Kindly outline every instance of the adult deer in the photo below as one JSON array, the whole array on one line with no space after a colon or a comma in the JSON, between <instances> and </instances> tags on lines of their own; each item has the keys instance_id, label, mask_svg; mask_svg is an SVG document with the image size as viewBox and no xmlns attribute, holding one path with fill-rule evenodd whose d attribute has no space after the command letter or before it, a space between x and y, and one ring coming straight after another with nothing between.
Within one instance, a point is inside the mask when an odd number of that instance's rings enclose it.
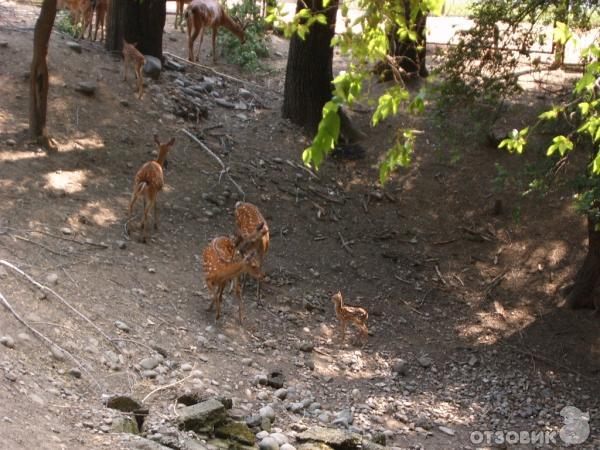
<instances>
[{"instance_id":1,"label":"adult deer","mask_svg":"<svg viewBox=\"0 0 600 450\"><path fill-rule=\"evenodd\" d=\"M179 26L181 30L183 33L184 13L184 6L185 4L189 4L191 0L176 0L176 8L174 26L175 31Z\"/></svg>"},{"instance_id":2,"label":"adult deer","mask_svg":"<svg viewBox=\"0 0 600 450\"><path fill-rule=\"evenodd\" d=\"M186 21L188 36L188 42L189 60L194 63L194 55L193 53L195 40L200 33L200 41L196 55L196 60L199 59L200 50L203 40L205 28L210 27L212 31L213 62L216 62L216 41L217 31L220 26L226 28L239 38L242 43L245 41L245 26L229 17L223 6L216 0L193 0L187 8L184 15Z\"/></svg>"}]
</instances>

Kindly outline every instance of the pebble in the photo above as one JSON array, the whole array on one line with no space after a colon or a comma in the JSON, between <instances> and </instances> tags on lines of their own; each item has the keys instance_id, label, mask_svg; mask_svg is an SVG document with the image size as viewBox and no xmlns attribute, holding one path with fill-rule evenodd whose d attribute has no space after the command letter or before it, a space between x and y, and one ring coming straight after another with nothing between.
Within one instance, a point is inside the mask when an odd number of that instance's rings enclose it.
<instances>
[{"instance_id":1,"label":"pebble","mask_svg":"<svg viewBox=\"0 0 600 450\"><path fill-rule=\"evenodd\" d=\"M275 397L281 399L279 400L284 400L287 398L288 394L288 390L284 388L280 388L275 391L274 394Z\"/></svg>"},{"instance_id":2,"label":"pebble","mask_svg":"<svg viewBox=\"0 0 600 450\"><path fill-rule=\"evenodd\" d=\"M147 370L151 370L157 367L160 363L158 359L154 357L150 357L142 360L139 363L142 368Z\"/></svg>"},{"instance_id":3,"label":"pebble","mask_svg":"<svg viewBox=\"0 0 600 450\"><path fill-rule=\"evenodd\" d=\"M67 227L64 227L60 229L61 232L66 235L72 235L73 233L72 229L71 229Z\"/></svg>"},{"instance_id":4,"label":"pebble","mask_svg":"<svg viewBox=\"0 0 600 450\"><path fill-rule=\"evenodd\" d=\"M260 408L259 413L262 418L265 418L271 421L275 420L275 412L273 408L269 405Z\"/></svg>"},{"instance_id":5,"label":"pebble","mask_svg":"<svg viewBox=\"0 0 600 450\"><path fill-rule=\"evenodd\" d=\"M453 436L455 435L455 431L453 429L443 426L439 426L438 429L442 432L448 435Z\"/></svg>"},{"instance_id":6,"label":"pebble","mask_svg":"<svg viewBox=\"0 0 600 450\"><path fill-rule=\"evenodd\" d=\"M14 339L10 336L6 335L8 336L4 336L0 337L0 343L8 348L14 348L15 344L15 343Z\"/></svg>"},{"instance_id":7,"label":"pebble","mask_svg":"<svg viewBox=\"0 0 600 450\"><path fill-rule=\"evenodd\" d=\"M260 391L257 395L257 399L263 401L267 400L269 397L269 393L265 391Z\"/></svg>"},{"instance_id":8,"label":"pebble","mask_svg":"<svg viewBox=\"0 0 600 450\"><path fill-rule=\"evenodd\" d=\"M407 373L408 369L407 362L403 359L400 358L395 361L393 365L393 372L394 372L400 375L405 376Z\"/></svg>"},{"instance_id":9,"label":"pebble","mask_svg":"<svg viewBox=\"0 0 600 450\"><path fill-rule=\"evenodd\" d=\"M75 87L75 90L89 96L94 95L97 89L97 84L93 82L87 81L81 81L83 82L78 82Z\"/></svg>"},{"instance_id":10,"label":"pebble","mask_svg":"<svg viewBox=\"0 0 600 450\"><path fill-rule=\"evenodd\" d=\"M53 358L59 361L64 361L65 359L65 355L61 350L54 346L52 346L51 349L51 354Z\"/></svg>"},{"instance_id":11,"label":"pebble","mask_svg":"<svg viewBox=\"0 0 600 450\"><path fill-rule=\"evenodd\" d=\"M141 372L141 376L144 378L146 378L153 379L157 377L157 372L153 370L145 370Z\"/></svg>"},{"instance_id":12,"label":"pebble","mask_svg":"<svg viewBox=\"0 0 600 450\"><path fill-rule=\"evenodd\" d=\"M82 47L79 43L72 41L68 41L67 44L68 47L72 50L77 53L82 53Z\"/></svg>"},{"instance_id":13,"label":"pebble","mask_svg":"<svg viewBox=\"0 0 600 450\"><path fill-rule=\"evenodd\" d=\"M181 370L184 371L191 371L193 367L192 365L188 363L185 363L181 365Z\"/></svg>"},{"instance_id":14,"label":"pebble","mask_svg":"<svg viewBox=\"0 0 600 450\"><path fill-rule=\"evenodd\" d=\"M12 382L18 381L17 380L18 378L16 373L12 371L10 371L5 373L5 378Z\"/></svg>"},{"instance_id":15,"label":"pebble","mask_svg":"<svg viewBox=\"0 0 600 450\"><path fill-rule=\"evenodd\" d=\"M6 142L7 145L10 146L14 146L16 145L16 141L13 139L8 139Z\"/></svg>"},{"instance_id":16,"label":"pebble","mask_svg":"<svg viewBox=\"0 0 600 450\"><path fill-rule=\"evenodd\" d=\"M67 373L75 378L81 378L82 374L79 368L74 368L76 367L72 368Z\"/></svg>"},{"instance_id":17,"label":"pebble","mask_svg":"<svg viewBox=\"0 0 600 450\"><path fill-rule=\"evenodd\" d=\"M259 446L260 450L279 450L279 445L275 439L270 436L266 437L260 441Z\"/></svg>"},{"instance_id":18,"label":"pebble","mask_svg":"<svg viewBox=\"0 0 600 450\"><path fill-rule=\"evenodd\" d=\"M433 362L433 361L430 357L426 356L422 356L418 358L418 360L419 364L424 368L428 368L432 366Z\"/></svg>"},{"instance_id":19,"label":"pebble","mask_svg":"<svg viewBox=\"0 0 600 450\"><path fill-rule=\"evenodd\" d=\"M22 332L17 335L17 339L20 341L25 342L32 342L32 338L29 334Z\"/></svg>"},{"instance_id":20,"label":"pebble","mask_svg":"<svg viewBox=\"0 0 600 450\"><path fill-rule=\"evenodd\" d=\"M278 432L276 432L270 434L270 437L274 438L277 442L279 446L289 443L289 440L287 436L282 433Z\"/></svg>"},{"instance_id":21,"label":"pebble","mask_svg":"<svg viewBox=\"0 0 600 450\"><path fill-rule=\"evenodd\" d=\"M116 327L122 331L127 332L131 331L130 330L130 328L125 322L118 320L114 322L115 327Z\"/></svg>"},{"instance_id":22,"label":"pebble","mask_svg":"<svg viewBox=\"0 0 600 450\"><path fill-rule=\"evenodd\" d=\"M296 449L293 445L286 443L280 446L280 450L296 450Z\"/></svg>"},{"instance_id":23,"label":"pebble","mask_svg":"<svg viewBox=\"0 0 600 450\"><path fill-rule=\"evenodd\" d=\"M253 362L253 359L251 358L243 358L242 360L242 364L246 366L251 366Z\"/></svg>"},{"instance_id":24,"label":"pebble","mask_svg":"<svg viewBox=\"0 0 600 450\"><path fill-rule=\"evenodd\" d=\"M256 434L256 438L259 440L261 440L268 436L269 436L269 432L265 431L261 431Z\"/></svg>"},{"instance_id":25,"label":"pebble","mask_svg":"<svg viewBox=\"0 0 600 450\"><path fill-rule=\"evenodd\" d=\"M117 240L115 243L119 249L126 249L127 247L127 246L126 242L121 240Z\"/></svg>"},{"instance_id":26,"label":"pebble","mask_svg":"<svg viewBox=\"0 0 600 450\"><path fill-rule=\"evenodd\" d=\"M58 275L55 273L51 273L46 276L46 280L48 284L52 285L56 285L58 282Z\"/></svg>"}]
</instances>

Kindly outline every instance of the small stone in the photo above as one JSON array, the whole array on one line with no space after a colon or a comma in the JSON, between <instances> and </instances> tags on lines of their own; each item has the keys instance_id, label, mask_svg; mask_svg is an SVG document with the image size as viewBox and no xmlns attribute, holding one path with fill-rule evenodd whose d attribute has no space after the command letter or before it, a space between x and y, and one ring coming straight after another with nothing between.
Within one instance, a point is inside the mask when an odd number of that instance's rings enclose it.
<instances>
[{"instance_id":1,"label":"small stone","mask_svg":"<svg viewBox=\"0 0 600 450\"><path fill-rule=\"evenodd\" d=\"M272 427L272 423L271 420L265 417L262 417L261 420L260 428L265 431L270 432Z\"/></svg>"},{"instance_id":2,"label":"small stone","mask_svg":"<svg viewBox=\"0 0 600 450\"><path fill-rule=\"evenodd\" d=\"M65 360L65 356L63 352L58 348L54 346L52 346L51 349L51 354L53 358L59 361L63 361Z\"/></svg>"},{"instance_id":3,"label":"small stone","mask_svg":"<svg viewBox=\"0 0 600 450\"><path fill-rule=\"evenodd\" d=\"M109 408L121 411L122 412L132 412L141 408L141 404L136 400L129 396L122 395L110 397L106 402L106 406Z\"/></svg>"},{"instance_id":4,"label":"small stone","mask_svg":"<svg viewBox=\"0 0 600 450\"><path fill-rule=\"evenodd\" d=\"M404 359L398 359L394 362L392 371L400 375L404 376L406 375L408 370L407 363Z\"/></svg>"},{"instance_id":5,"label":"small stone","mask_svg":"<svg viewBox=\"0 0 600 450\"><path fill-rule=\"evenodd\" d=\"M269 393L265 391L260 391L257 395L257 399L263 401L267 400L269 397Z\"/></svg>"},{"instance_id":6,"label":"small stone","mask_svg":"<svg viewBox=\"0 0 600 450\"><path fill-rule=\"evenodd\" d=\"M126 242L121 240L117 240L115 243L119 249L125 249L127 248L127 244Z\"/></svg>"},{"instance_id":7,"label":"small stone","mask_svg":"<svg viewBox=\"0 0 600 450\"><path fill-rule=\"evenodd\" d=\"M468 364L473 367L474 366L478 363L478 360L476 356L472 355L469 359Z\"/></svg>"},{"instance_id":8,"label":"small stone","mask_svg":"<svg viewBox=\"0 0 600 450\"><path fill-rule=\"evenodd\" d=\"M112 429L117 432L123 433L138 434L139 430L137 423L133 418L129 417L118 417L113 420Z\"/></svg>"},{"instance_id":9,"label":"small stone","mask_svg":"<svg viewBox=\"0 0 600 450\"><path fill-rule=\"evenodd\" d=\"M156 358L154 357L151 357L141 360L139 364L142 368L147 370L151 370L155 368L159 365L160 361Z\"/></svg>"},{"instance_id":10,"label":"small stone","mask_svg":"<svg viewBox=\"0 0 600 450\"><path fill-rule=\"evenodd\" d=\"M16 373L12 371L10 371L5 373L5 378L10 381L13 382L17 381L18 378Z\"/></svg>"},{"instance_id":11,"label":"small stone","mask_svg":"<svg viewBox=\"0 0 600 450\"><path fill-rule=\"evenodd\" d=\"M267 384L272 387L278 389L283 387L285 378L281 370L273 370L268 376Z\"/></svg>"},{"instance_id":12,"label":"small stone","mask_svg":"<svg viewBox=\"0 0 600 450\"><path fill-rule=\"evenodd\" d=\"M13 139L8 139L6 142L7 145L10 146L14 146L16 145L16 141Z\"/></svg>"},{"instance_id":13,"label":"small stone","mask_svg":"<svg viewBox=\"0 0 600 450\"><path fill-rule=\"evenodd\" d=\"M55 273L51 273L46 276L46 280L48 284L52 285L56 285L58 282L58 275Z\"/></svg>"},{"instance_id":14,"label":"small stone","mask_svg":"<svg viewBox=\"0 0 600 450\"><path fill-rule=\"evenodd\" d=\"M82 47L79 43L72 41L67 41L67 46L76 53L82 53Z\"/></svg>"},{"instance_id":15,"label":"small stone","mask_svg":"<svg viewBox=\"0 0 600 450\"><path fill-rule=\"evenodd\" d=\"M118 320L114 322L115 327L116 327L122 331L127 332L131 331L130 330L130 328L125 322Z\"/></svg>"},{"instance_id":16,"label":"small stone","mask_svg":"<svg viewBox=\"0 0 600 450\"><path fill-rule=\"evenodd\" d=\"M251 358L246 358L242 359L242 364L246 366L251 366L253 362L253 359Z\"/></svg>"},{"instance_id":17,"label":"small stone","mask_svg":"<svg viewBox=\"0 0 600 450\"><path fill-rule=\"evenodd\" d=\"M159 58L149 55L144 55L146 62L143 68L143 74L146 76L155 80L159 79L162 68L162 64Z\"/></svg>"},{"instance_id":18,"label":"small stone","mask_svg":"<svg viewBox=\"0 0 600 450\"><path fill-rule=\"evenodd\" d=\"M280 450L296 450L296 449L293 445L286 443L280 446Z\"/></svg>"},{"instance_id":19,"label":"small stone","mask_svg":"<svg viewBox=\"0 0 600 450\"><path fill-rule=\"evenodd\" d=\"M252 415L254 416L249 416L245 418L245 421L248 426L252 428L258 427L261 425L262 417L259 415Z\"/></svg>"},{"instance_id":20,"label":"small stone","mask_svg":"<svg viewBox=\"0 0 600 450\"><path fill-rule=\"evenodd\" d=\"M439 426L438 429L444 433L448 435L453 436L455 435L455 431L453 429L443 426Z\"/></svg>"},{"instance_id":21,"label":"small stone","mask_svg":"<svg viewBox=\"0 0 600 450\"><path fill-rule=\"evenodd\" d=\"M297 413L303 410L304 408L304 404L301 402L293 402L289 407L290 411Z\"/></svg>"},{"instance_id":22,"label":"small stone","mask_svg":"<svg viewBox=\"0 0 600 450\"><path fill-rule=\"evenodd\" d=\"M279 446L289 443L289 440L287 436L282 433L275 432L270 434L270 437L274 438L277 442Z\"/></svg>"},{"instance_id":23,"label":"small stone","mask_svg":"<svg viewBox=\"0 0 600 450\"><path fill-rule=\"evenodd\" d=\"M192 365L188 363L185 363L181 365L181 370L184 371L188 372L192 370L193 366Z\"/></svg>"},{"instance_id":24,"label":"small stone","mask_svg":"<svg viewBox=\"0 0 600 450\"><path fill-rule=\"evenodd\" d=\"M277 398L281 399L279 400L284 400L286 399L288 394L288 390L284 388L280 388L274 392L274 396Z\"/></svg>"},{"instance_id":25,"label":"small stone","mask_svg":"<svg viewBox=\"0 0 600 450\"><path fill-rule=\"evenodd\" d=\"M256 437L259 441L265 438L265 437L269 436L269 432L265 431L261 431L256 434Z\"/></svg>"},{"instance_id":26,"label":"small stone","mask_svg":"<svg viewBox=\"0 0 600 450\"><path fill-rule=\"evenodd\" d=\"M126 100L121 100L120 103L123 107L129 107L130 105L130 103Z\"/></svg>"},{"instance_id":27,"label":"small stone","mask_svg":"<svg viewBox=\"0 0 600 450\"><path fill-rule=\"evenodd\" d=\"M26 343L32 342L32 338L29 334L22 332L17 335L17 339L22 342L28 342Z\"/></svg>"},{"instance_id":28,"label":"small stone","mask_svg":"<svg viewBox=\"0 0 600 450\"><path fill-rule=\"evenodd\" d=\"M430 357L426 356L422 356L418 358L418 360L419 364L424 368L428 368L432 366L433 362L433 361Z\"/></svg>"},{"instance_id":29,"label":"small stone","mask_svg":"<svg viewBox=\"0 0 600 450\"><path fill-rule=\"evenodd\" d=\"M82 374L79 368L71 368L67 373L75 378L81 378Z\"/></svg>"},{"instance_id":30,"label":"small stone","mask_svg":"<svg viewBox=\"0 0 600 450\"><path fill-rule=\"evenodd\" d=\"M269 405L266 406L261 408L260 407L259 413L262 418L266 418L272 422L275 418L275 412L273 408Z\"/></svg>"},{"instance_id":31,"label":"small stone","mask_svg":"<svg viewBox=\"0 0 600 450\"><path fill-rule=\"evenodd\" d=\"M153 379L157 377L157 372L153 370L145 370L141 372L141 376L144 378Z\"/></svg>"},{"instance_id":32,"label":"small stone","mask_svg":"<svg viewBox=\"0 0 600 450\"><path fill-rule=\"evenodd\" d=\"M0 337L0 343L8 348L14 348L15 344L15 343L14 339L10 336L6 335L8 336L4 336Z\"/></svg>"},{"instance_id":33,"label":"small stone","mask_svg":"<svg viewBox=\"0 0 600 450\"><path fill-rule=\"evenodd\" d=\"M304 352L312 352L314 349L314 344L310 342L302 342L300 346L300 350Z\"/></svg>"},{"instance_id":34,"label":"small stone","mask_svg":"<svg viewBox=\"0 0 600 450\"><path fill-rule=\"evenodd\" d=\"M75 87L75 90L84 94L90 96L94 95L97 89L97 84L93 82L89 81L83 81L78 83Z\"/></svg>"},{"instance_id":35,"label":"small stone","mask_svg":"<svg viewBox=\"0 0 600 450\"><path fill-rule=\"evenodd\" d=\"M262 450L279 450L279 445L275 439L269 436L267 436L259 442L259 449Z\"/></svg>"},{"instance_id":36,"label":"small stone","mask_svg":"<svg viewBox=\"0 0 600 450\"><path fill-rule=\"evenodd\" d=\"M0 41L0 48L7 48L8 46L8 42L6 41Z\"/></svg>"}]
</instances>

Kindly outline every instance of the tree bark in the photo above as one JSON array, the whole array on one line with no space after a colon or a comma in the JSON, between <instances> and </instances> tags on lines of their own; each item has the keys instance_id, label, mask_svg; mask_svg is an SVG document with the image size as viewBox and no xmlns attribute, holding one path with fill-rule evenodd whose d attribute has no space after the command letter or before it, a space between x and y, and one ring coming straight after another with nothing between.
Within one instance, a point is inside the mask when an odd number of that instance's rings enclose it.
<instances>
[{"instance_id":1,"label":"tree bark","mask_svg":"<svg viewBox=\"0 0 600 450\"><path fill-rule=\"evenodd\" d=\"M570 288L567 298L569 305L573 308L585 308L594 306L594 300L592 294L597 283L600 277L600 231L596 230L596 226L600 224L592 219L594 218L588 216L588 253L582 265L579 269L575 277L574 284Z\"/></svg>"},{"instance_id":2,"label":"tree bark","mask_svg":"<svg viewBox=\"0 0 600 450\"><path fill-rule=\"evenodd\" d=\"M334 34L338 4L338 0L332 0L324 11L322 0L307 0L306 3L300 0L297 4L297 12L307 5L313 12L323 12L327 18L327 25L316 23L312 25L304 41L296 33L291 38L287 63L283 107L282 112L284 117L301 126L311 133L315 133L322 116L322 109L325 103L332 98L332 65L333 49L330 44Z\"/></svg>"},{"instance_id":3,"label":"tree bark","mask_svg":"<svg viewBox=\"0 0 600 450\"><path fill-rule=\"evenodd\" d=\"M122 51L123 38L129 43L136 43L138 49L142 54L154 56L162 60L162 45L163 31L166 19L166 0L145 0L141 2L137 0L111 0L111 7L108 21L106 47L108 51Z\"/></svg>"},{"instance_id":4,"label":"tree bark","mask_svg":"<svg viewBox=\"0 0 600 450\"><path fill-rule=\"evenodd\" d=\"M413 41L407 38L402 41L398 35L398 27L394 26L388 36L389 48L389 55L394 60L394 64L406 73L410 75L417 75L423 78L428 77L428 71L426 67L426 27L427 15L419 11L415 18L414 29L417 35L417 40ZM389 80L393 79L393 70L387 61L379 65L375 70L382 75L384 80ZM404 13L404 18L407 24L411 24L411 9L410 0L402 0L402 9Z\"/></svg>"},{"instance_id":5,"label":"tree bark","mask_svg":"<svg viewBox=\"0 0 600 450\"><path fill-rule=\"evenodd\" d=\"M55 150L56 148L48 136L46 127L47 113L47 102L49 83L49 76L48 72L47 59L49 40L56 16L57 0L44 0L34 31L33 54L30 70L30 96L29 119L29 126L31 137L35 139L41 144L51 150Z\"/></svg>"}]
</instances>

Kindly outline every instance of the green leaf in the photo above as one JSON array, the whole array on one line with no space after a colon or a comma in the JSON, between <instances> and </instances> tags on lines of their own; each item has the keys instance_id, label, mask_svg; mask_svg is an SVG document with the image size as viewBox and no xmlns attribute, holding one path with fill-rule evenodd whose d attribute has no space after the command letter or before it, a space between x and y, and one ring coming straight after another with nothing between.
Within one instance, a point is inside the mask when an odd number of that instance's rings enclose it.
<instances>
[{"instance_id":1,"label":"green leaf","mask_svg":"<svg viewBox=\"0 0 600 450\"><path fill-rule=\"evenodd\" d=\"M398 107L401 101L407 100L409 95L407 90L399 86L394 86L388 89L385 93L380 96L378 100L378 105L372 117L372 125L375 126L382 120L391 115L396 115L398 111Z\"/></svg>"},{"instance_id":2,"label":"green leaf","mask_svg":"<svg viewBox=\"0 0 600 450\"><path fill-rule=\"evenodd\" d=\"M554 109L545 112L539 115L539 119L544 120L553 120L558 118L558 115L561 110L560 108L552 108Z\"/></svg>"},{"instance_id":3,"label":"green leaf","mask_svg":"<svg viewBox=\"0 0 600 450\"><path fill-rule=\"evenodd\" d=\"M547 156L551 156L558 150L561 156L564 156L567 152L572 150L574 146L573 142L568 138L562 135L553 137L553 144L549 146L547 152Z\"/></svg>"},{"instance_id":4,"label":"green leaf","mask_svg":"<svg viewBox=\"0 0 600 450\"><path fill-rule=\"evenodd\" d=\"M564 45L573 36L567 24L566 23L557 21L555 25L554 33L553 34L554 42L556 42Z\"/></svg>"},{"instance_id":5,"label":"green leaf","mask_svg":"<svg viewBox=\"0 0 600 450\"><path fill-rule=\"evenodd\" d=\"M597 175L600 174L600 152L598 152L595 157L592 164L592 172Z\"/></svg>"}]
</instances>

